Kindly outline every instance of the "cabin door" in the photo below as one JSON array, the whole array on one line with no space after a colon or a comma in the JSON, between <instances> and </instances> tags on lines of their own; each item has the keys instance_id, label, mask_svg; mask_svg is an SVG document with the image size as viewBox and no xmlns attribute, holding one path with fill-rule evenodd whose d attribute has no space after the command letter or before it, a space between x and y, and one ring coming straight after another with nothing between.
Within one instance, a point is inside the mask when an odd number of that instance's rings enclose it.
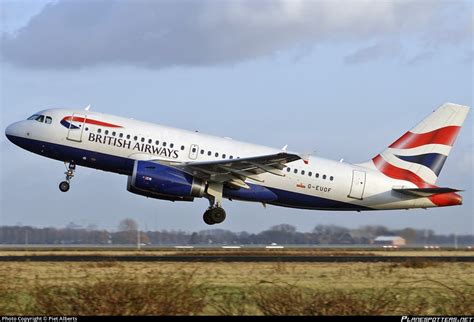
<instances>
[{"instance_id":1,"label":"cabin door","mask_svg":"<svg viewBox=\"0 0 474 322\"><path fill-rule=\"evenodd\" d=\"M192 144L190 148L189 157L190 159L195 160L197 159L199 148L199 146L195 144Z\"/></svg>"},{"instance_id":2,"label":"cabin door","mask_svg":"<svg viewBox=\"0 0 474 322\"><path fill-rule=\"evenodd\" d=\"M365 188L366 180L366 173L365 171L353 170L352 183L350 192L348 196L348 197L357 199L362 200Z\"/></svg>"},{"instance_id":3,"label":"cabin door","mask_svg":"<svg viewBox=\"0 0 474 322\"><path fill-rule=\"evenodd\" d=\"M66 123L68 123L68 130L67 139L72 141L81 142L82 142L82 136L84 129L84 125L87 117L86 115L78 114L74 114L70 117L65 119Z\"/></svg>"}]
</instances>

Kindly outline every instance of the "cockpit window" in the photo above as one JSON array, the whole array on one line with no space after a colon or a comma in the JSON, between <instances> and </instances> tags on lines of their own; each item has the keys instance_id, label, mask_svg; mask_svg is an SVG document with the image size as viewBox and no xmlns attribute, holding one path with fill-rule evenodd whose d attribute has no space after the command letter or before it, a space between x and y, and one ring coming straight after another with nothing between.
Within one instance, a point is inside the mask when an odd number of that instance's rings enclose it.
<instances>
[{"instance_id":1,"label":"cockpit window","mask_svg":"<svg viewBox=\"0 0 474 322\"><path fill-rule=\"evenodd\" d=\"M52 117L48 116L46 116L38 114L34 114L27 119L30 120L34 120L42 123L51 124L52 122Z\"/></svg>"},{"instance_id":2,"label":"cockpit window","mask_svg":"<svg viewBox=\"0 0 474 322\"><path fill-rule=\"evenodd\" d=\"M34 119L37 121L43 123L44 121L45 116L43 115L39 115Z\"/></svg>"},{"instance_id":3,"label":"cockpit window","mask_svg":"<svg viewBox=\"0 0 474 322\"><path fill-rule=\"evenodd\" d=\"M37 117L41 115L35 114L31 116L26 120L36 120Z\"/></svg>"}]
</instances>

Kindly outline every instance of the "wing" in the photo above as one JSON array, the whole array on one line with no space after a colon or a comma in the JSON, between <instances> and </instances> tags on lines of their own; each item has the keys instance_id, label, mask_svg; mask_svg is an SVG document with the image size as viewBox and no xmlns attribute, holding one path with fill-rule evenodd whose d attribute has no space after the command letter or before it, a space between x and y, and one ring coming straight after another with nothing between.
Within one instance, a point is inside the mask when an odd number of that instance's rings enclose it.
<instances>
[{"instance_id":1,"label":"wing","mask_svg":"<svg viewBox=\"0 0 474 322\"><path fill-rule=\"evenodd\" d=\"M258 176L264 173L268 173L279 176L286 176L281 170L285 168L287 163L302 159L299 155L281 152L276 154L252 157L216 161L196 162L188 162L176 164L169 164L169 165L202 179L215 182L225 183L236 187L249 189L249 187L245 182L246 178L260 182L264 181Z\"/></svg>"}]
</instances>

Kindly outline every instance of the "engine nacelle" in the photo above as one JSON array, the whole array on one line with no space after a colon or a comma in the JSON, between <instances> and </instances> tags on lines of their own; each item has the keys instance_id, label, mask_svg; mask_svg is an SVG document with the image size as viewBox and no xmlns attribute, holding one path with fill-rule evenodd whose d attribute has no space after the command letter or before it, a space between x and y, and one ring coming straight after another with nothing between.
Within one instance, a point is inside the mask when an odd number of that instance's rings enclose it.
<instances>
[{"instance_id":1,"label":"engine nacelle","mask_svg":"<svg viewBox=\"0 0 474 322\"><path fill-rule=\"evenodd\" d=\"M153 198L175 201L191 201L196 197L203 197L205 190L205 183L200 179L196 178L189 174L171 167L148 161L135 161L132 176L128 177L127 190L133 193Z\"/></svg>"}]
</instances>

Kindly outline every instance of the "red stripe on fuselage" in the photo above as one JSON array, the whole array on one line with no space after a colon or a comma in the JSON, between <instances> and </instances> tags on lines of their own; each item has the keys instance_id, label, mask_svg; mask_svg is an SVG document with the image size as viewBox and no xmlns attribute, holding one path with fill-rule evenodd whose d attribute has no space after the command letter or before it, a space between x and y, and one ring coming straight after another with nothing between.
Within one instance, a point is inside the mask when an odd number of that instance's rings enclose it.
<instances>
[{"instance_id":1,"label":"red stripe on fuselage","mask_svg":"<svg viewBox=\"0 0 474 322\"><path fill-rule=\"evenodd\" d=\"M116 128L122 128L122 126L120 126L113 124L95 120L93 119L86 118L85 121L86 124L90 124L107 127ZM84 122L84 118L82 117L75 117L67 116L69 117L65 117L64 120L69 121L73 121L82 123Z\"/></svg>"},{"instance_id":2,"label":"red stripe on fuselage","mask_svg":"<svg viewBox=\"0 0 474 322\"><path fill-rule=\"evenodd\" d=\"M391 148L395 148L404 149L413 148L428 144L439 144L451 146L454 142L460 130L460 126L450 126L442 128L429 132L420 134L416 134L411 132L406 133L396 141L389 146Z\"/></svg>"},{"instance_id":3,"label":"red stripe on fuselage","mask_svg":"<svg viewBox=\"0 0 474 322\"><path fill-rule=\"evenodd\" d=\"M438 186L427 183L424 180L414 173L408 170L402 169L392 165L383 159L380 154L372 159L372 160L379 171L380 171L387 176L394 179L401 180L409 181L415 184L419 188L434 188ZM439 194L428 197L434 204L440 207L445 206L459 205L462 204L462 198L459 194L453 193L445 193L443 194Z\"/></svg>"}]
</instances>

